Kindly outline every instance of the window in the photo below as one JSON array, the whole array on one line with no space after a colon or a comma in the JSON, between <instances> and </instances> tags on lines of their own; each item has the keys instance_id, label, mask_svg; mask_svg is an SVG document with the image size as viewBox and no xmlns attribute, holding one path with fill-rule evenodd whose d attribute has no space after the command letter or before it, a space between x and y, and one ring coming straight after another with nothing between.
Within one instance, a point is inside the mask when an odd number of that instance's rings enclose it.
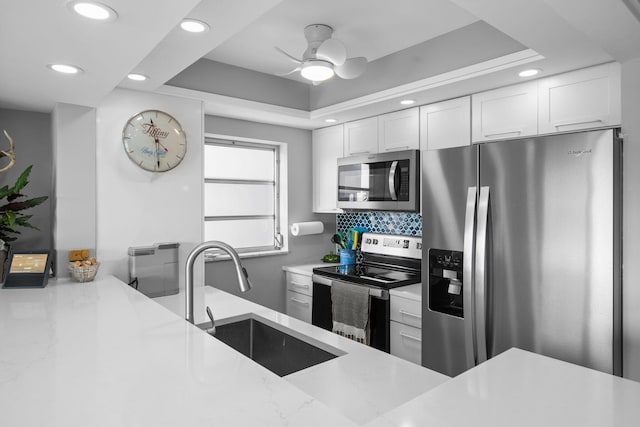
<instances>
[{"instance_id":1,"label":"window","mask_svg":"<svg viewBox=\"0 0 640 427\"><path fill-rule=\"evenodd\" d=\"M258 254L286 252L286 238L281 231L286 225L286 195L281 190L283 176L282 157L287 152L284 144L261 142L250 140L227 139L209 137L205 138L204 158L204 240L218 240L229 244L241 254ZM217 251L209 251L209 256L215 255Z\"/></svg>"}]
</instances>

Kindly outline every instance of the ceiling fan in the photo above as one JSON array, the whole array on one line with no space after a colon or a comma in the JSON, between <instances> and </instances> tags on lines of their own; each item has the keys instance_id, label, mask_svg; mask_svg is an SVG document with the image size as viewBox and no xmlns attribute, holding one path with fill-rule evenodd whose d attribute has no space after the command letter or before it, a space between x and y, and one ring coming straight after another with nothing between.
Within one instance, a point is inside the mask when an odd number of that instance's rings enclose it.
<instances>
[{"instance_id":1,"label":"ceiling fan","mask_svg":"<svg viewBox=\"0 0 640 427\"><path fill-rule=\"evenodd\" d=\"M304 78L311 80L314 85L331 78L335 75L344 79L352 79L361 75L366 70L367 58L361 57L347 58L346 48L342 42L332 37L333 30L330 26L322 24L313 24L305 27L304 32L308 45L301 59L296 58L278 47L276 49L299 66L281 76L289 75L299 71Z\"/></svg>"}]
</instances>

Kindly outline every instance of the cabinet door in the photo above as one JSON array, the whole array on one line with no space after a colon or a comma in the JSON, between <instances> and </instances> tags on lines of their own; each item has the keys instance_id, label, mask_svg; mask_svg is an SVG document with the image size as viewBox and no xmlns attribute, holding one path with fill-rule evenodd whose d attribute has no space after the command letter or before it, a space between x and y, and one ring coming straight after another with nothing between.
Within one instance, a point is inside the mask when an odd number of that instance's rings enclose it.
<instances>
[{"instance_id":1,"label":"cabinet door","mask_svg":"<svg viewBox=\"0 0 640 427\"><path fill-rule=\"evenodd\" d=\"M471 97L464 97L436 103L420 107L420 150L433 150L454 147L471 145Z\"/></svg>"},{"instance_id":2,"label":"cabinet door","mask_svg":"<svg viewBox=\"0 0 640 427\"><path fill-rule=\"evenodd\" d=\"M472 141L476 142L523 137L537 134L538 86L537 80L525 83L480 93L472 96Z\"/></svg>"},{"instance_id":3,"label":"cabinet door","mask_svg":"<svg viewBox=\"0 0 640 427\"><path fill-rule=\"evenodd\" d=\"M422 344L421 333L421 329L415 327L402 324L395 321L390 321L390 352L391 354L419 365L421 364Z\"/></svg>"},{"instance_id":4,"label":"cabinet door","mask_svg":"<svg viewBox=\"0 0 640 427\"><path fill-rule=\"evenodd\" d=\"M335 213L342 212L337 206L337 159L343 156L343 125L340 125L321 129L314 130L312 134L312 162L313 196L313 211L320 213Z\"/></svg>"},{"instance_id":5,"label":"cabinet door","mask_svg":"<svg viewBox=\"0 0 640 427\"><path fill-rule=\"evenodd\" d=\"M419 328L421 328L422 322L422 318L421 314L422 310L420 301L400 297L393 295L390 299L390 319L394 321Z\"/></svg>"},{"instance_id":6,"label":"cabinet door","mask_svg":"<svg viewBox=\"0 0 640 427\"><path fill-rule=\"evenodd\" d=\"M597 127L619 125L621 121L621 96L620 63L611 63L599 66L567 73L540 80L539 91L539 133L552 133L585 129Z\"/></svg>"},{"instance_id":7,"label":"cabinet door","mask_svg":"<svg viewBox=\"0 0 640 427\"><path fill-rule=\"evenodd\" d=\"M301 293L307 295L312 296L313 286L312 280L312 276L308 276L301 274L291 272L287 271L286 274L287 285L287 289L294 292Z\"/></svg>"},{"instance_id":8,"label":"cabinet door","mask_svg":"<svg viewBox=\"0 0 640 427\"><path fill-rule=\"evenodd\" d=\"M372 153L378 153L378 117L373 117L344 124L344 152L345 156Z\"/></svg>"},{"instance_id":9,"label":"cabinet door","mask_svg":"<svg viewBox=\"0 0 640 427\"><path fill-rule=\"evenodd\" d=\"M382 115L378 117L378 151L381 153L392 151L415 149L419 149L419 110L418 107Z\"/></svg>"},{"instance_id":10,"label":"cabinet door","mask_svg":"<svg viewBox=\"0 0 640 427\"><path fill-rule=\"evenodd\" d=\"M287 292L286 309L286 314L297 319L310 323L311 323L312 305L312 296L302 294L288 290Z\"/></svg>"}]
</instances>

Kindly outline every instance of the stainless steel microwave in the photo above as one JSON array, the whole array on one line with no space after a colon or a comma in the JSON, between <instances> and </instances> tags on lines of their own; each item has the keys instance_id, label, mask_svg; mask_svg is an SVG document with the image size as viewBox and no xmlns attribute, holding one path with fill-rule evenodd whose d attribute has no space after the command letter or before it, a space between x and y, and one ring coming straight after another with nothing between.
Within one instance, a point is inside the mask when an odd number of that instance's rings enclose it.
<instances>
[{"instance_id":1,"label":"stainless steel microwave","mask_svg":"<svg viewBox=\"0 0 640 427\"><path fill-rule=\"evenodd\" d=\"M420 167L419 150L405 150L401 151L348 157L338 159L338 208L347 209L396 211L418 212L420 207L419 198Z\"/></svg>"}]
</instances>

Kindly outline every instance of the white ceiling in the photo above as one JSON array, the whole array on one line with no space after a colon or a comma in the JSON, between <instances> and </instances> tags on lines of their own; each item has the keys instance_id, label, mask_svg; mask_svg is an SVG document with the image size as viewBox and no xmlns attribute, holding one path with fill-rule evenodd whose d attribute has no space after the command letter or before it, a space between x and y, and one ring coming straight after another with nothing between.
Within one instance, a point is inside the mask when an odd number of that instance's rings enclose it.
<instances>
[{"instance_id":1,"label":"white ceiling","mask_svg":"<svg viewBox=\"0 0 640 427\"><path fill-rule=\"evenodd\" d=\"M323 24L331 26L334 30L333 37L338 39L346 45L349 58L363 56L372 61L475 22L478 18L448 0L365 0L330 0L316 1L284 0L239 32L212 50L204 58L271 74L283 74L294 68L295 64L273 48L277 46L299 59L307 46L303 31L309 24ZM297 73L288 77L304 81Z\"/></svg>"},{"instance_id":2,"label":"white ceiling","mask_svg":"<svg viewBox=\"0 0 640 427\"><path fill-rule=\"evenodd\" d=\"M218 97L214 94L181 92L163 84L202 57L270 74L283 73L289 70L290 62L272 48L279 46L295 56L301 55L305 47L303 28L312 23L328 24L335 28L334 36L345 42L350 56L365 56L371 61L481 20L540 55L528 57L532 64L550 74L613 60L622 61L640 57L640 23L620 0L394 0L186 0L167 2L148 0L100 0L118 11L117 21L104 23L90 22L72 14L65 6L66 0L42 0L20 1L0 0L0 14L4 17L0 30L0 107L47 112L58 102L95 106L116 87L176 93L203 98L211 114L223 114L220 105L236 105L239 116L264 109L265 105ZM515 82L513 63L501 65L474 77L459 78L455 84L445 85L443 77L438 85L438 96L446 96L445 88L451 86L450 94L491 84L498 85ZM320 112L272 108L264 120L303 127L316 127ZM211 25L212 30L203 35L186 34L177 28L184 17L201 18ZM47 69L46 64L66 61L85 69L80 76L58 75ZM140 85L127 81L126 75L133 71L149 75L150 79ZM391 96L371 97L370 104L386 109ZM364 102L354 101L333 109L337 112L354 111ZM416 99L437 85L415 85Z\"/></svg>"}]
</instances>

